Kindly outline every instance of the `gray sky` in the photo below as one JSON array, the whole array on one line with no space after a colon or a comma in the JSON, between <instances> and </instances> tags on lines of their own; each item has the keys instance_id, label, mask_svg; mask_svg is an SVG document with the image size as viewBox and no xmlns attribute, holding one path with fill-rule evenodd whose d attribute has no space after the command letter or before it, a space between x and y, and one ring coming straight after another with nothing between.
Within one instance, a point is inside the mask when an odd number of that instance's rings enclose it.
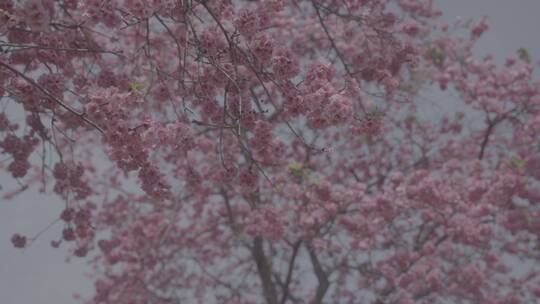
<instances>
[{"instance_id":1,"label":"gray sky","mask_svg":"<svg viewBox=\"0 0 540 304\"><path fill-rule=\"evenodd\" d=\"M93 290L92 281L85 278L84 272L89 270L79 258L65 264L66 249L52 249L48 243L61 234L62 224L58 223L46 232L24 252L14 249L9 242L11 235L16 231L30 236L34 235L56 219L64 204L54 195L43 196L30 191L11 201L0 201L0 303L5 304L51 303L58 304L70 304L75 302L72 297L74 291L88 296ZM538 35L540 31L540 20L537 16L540 11L540 0L436 0L435 2L444 12L447 20L452 20L459 15L468 18L475 17L490 16L492 28L481 40L476 49L477 54L493 53L500 62L506 55L514 53L518 47L527 47L534 61L540 60L540 42ZM12 181L0 173L0 184L3 188L0 192L0 197L5 194L6 185Z\"/></svg>"},{"instance_id":2,"label":"gray sky","mask_svg":"<svg viewBox=\"0 0 540 304\"><path fill-rule=\"evenodd\" d=\"M495 55L497 59L503 59L507 55L513 53L520 47L527 47L534 61L540 60L540 18L538 18L538 12L540 12L540 1L536 0L435 0L436 6L442 9L447 19L454 17L461 16L468 18L476 18L484 16L490 16L491 29L481 39L476 49L477 54L484 54L491 53Z\"/></svg>"}]
</instances>

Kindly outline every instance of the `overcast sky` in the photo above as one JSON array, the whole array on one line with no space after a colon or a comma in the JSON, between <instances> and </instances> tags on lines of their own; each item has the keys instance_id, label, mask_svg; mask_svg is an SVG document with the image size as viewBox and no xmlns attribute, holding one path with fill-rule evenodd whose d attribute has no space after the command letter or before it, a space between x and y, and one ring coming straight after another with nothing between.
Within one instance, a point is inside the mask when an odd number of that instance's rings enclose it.
<instances>
[{"instance_id":1,"label":"overcast sky","mask_svg":"<svg viewBox=\"0 0 540 304\"><path fill-rule=\"evenodd\" d=\"M31 236L40 231L57 218L63 206L61 201L54 195L44 196L29 192L11 201L0 201L0 304L26 304L33 303L70 304L75 302L72 296L75 291L88 296L93 290L92 281L85 278L84 272L89 270L83 261L77 259L65 264L67 253L65 249L52 249L48 243L61 234L62 224L57 224L46 232L24 252L14 249L9 242L12 233L19 232ZM491 29L481 40L476 49L477 54L493 53L500 62L507 55L513 53L520 47L527 47L534 61L540 60L540 42L538 35L540 31L540 19L537 14L540 10L540 0L436 0L435 2L443 11L447 20L452 20L456 17L476 18L490 15ZM4 193L10 180L0 174L0 198Z\"/></svg>"}]
</instances>

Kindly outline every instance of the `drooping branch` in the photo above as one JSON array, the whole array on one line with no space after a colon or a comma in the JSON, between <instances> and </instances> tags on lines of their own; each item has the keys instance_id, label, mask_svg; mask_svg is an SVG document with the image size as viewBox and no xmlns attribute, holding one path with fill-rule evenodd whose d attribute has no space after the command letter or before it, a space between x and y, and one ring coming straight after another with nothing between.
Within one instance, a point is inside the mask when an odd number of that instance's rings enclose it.
<instances>
[{"instance_id":1,"label":"drooping branch","mask_svg":"<svg viewBox=\"0 0 540 304\"><path fill-rule=\"evenodd\" d=\"M0 61L0 66L10 71L24 79L27 82L36 88L60 106L79 118L96 129L101 133L104 134L104 130L94 122L85 117L84 113L80 113L66 104L43 87L32 79L16 69Z\"/></svg>"},{"instance_id":2,"label":"drooping branch","mask_svg":"<svg viewBox=\"0 0 540 304\"><path fill-rule=\"evenodd\" d=\"M122 54L113 51L88 48L81 48L59 47L54 47L43 45L21 44L1 42L0 45L0 49L3 47L16 48L12 51L19 51L29 49L45 50L63 52L87 53L96 53L111 54L117 56L121 58L124 57Z\"/></svg>"},{"instance_id":3,"label":"drooping branch","mask_svg":"<svg viewBox=\"0 0 540 304\"><path fill-rule=\"evenodd\" d=\"M318 18L319 22L325 33L332 46L336 53L336 55L339 59L348 75L352 78L353 78L352 74L344 58L339 50L324 21L320 13L320 11L317 5L312 0L312 5L314 8Z\"/></svg>"}]
</instances>

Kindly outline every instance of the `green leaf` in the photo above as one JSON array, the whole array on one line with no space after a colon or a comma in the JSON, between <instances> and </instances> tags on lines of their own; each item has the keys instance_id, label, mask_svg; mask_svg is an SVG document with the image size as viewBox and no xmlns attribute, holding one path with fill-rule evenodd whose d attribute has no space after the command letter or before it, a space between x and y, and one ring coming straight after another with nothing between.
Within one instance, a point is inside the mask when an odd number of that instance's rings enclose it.
<instances>
[{"instance_id":1,"label":"green leaf","mask_svg":"<svg viewBox=\"0 0 540 304\"><path fill-rule=\"evenodd\" d=\"M133 91L141 91L145 87L143 83L135 82L133 82L129 84L130 89Z\"/></svg>"},{"instance_id":2,"label":"green leaf","mask_svg":"<svg viewBox=\"0 0 540 304\"><path fill-rule=\"evenodd\" d=\"M517 53L520 59L528 63L532 62L531 61L529 52L526 48L522 47L517 50Z\"/></svg>"}]
</instances>

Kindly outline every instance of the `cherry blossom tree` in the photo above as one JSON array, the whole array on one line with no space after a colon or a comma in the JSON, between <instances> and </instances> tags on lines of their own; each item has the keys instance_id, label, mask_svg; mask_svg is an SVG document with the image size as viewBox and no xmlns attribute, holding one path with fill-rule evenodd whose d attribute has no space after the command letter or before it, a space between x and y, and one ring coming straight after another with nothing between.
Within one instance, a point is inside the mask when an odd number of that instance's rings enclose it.
<instances>
[{"instance_id":1,"label":"cherry blossom tree","mask_svg":"<svg viewBox=\"0 0 540 304\"><path fill-rule=\"evenodd\" d=\"M250 1L214 0L5 0L0 2L0 149L4 157L0 165L15 183L3 194L6 201L23 192L53 193L65 207L52 224L64 226L63 232L50 241L52 246L66 248L76 257L87 257L94 269L95 295L85 303L282 303L531 303L540 296L540 82L535 76L536 64L526 49L520 48L499 67L492 56L475 58L472 48L489 26L488 20L447 20L430 0L272 0ZM11 241L15 247L30 251L32 242L43 235L14 231ZM437 90L436 101L424 95L427 90ZM13 112L22 113L25 120L14 119Z\"/></svg>"}]
</instances>

